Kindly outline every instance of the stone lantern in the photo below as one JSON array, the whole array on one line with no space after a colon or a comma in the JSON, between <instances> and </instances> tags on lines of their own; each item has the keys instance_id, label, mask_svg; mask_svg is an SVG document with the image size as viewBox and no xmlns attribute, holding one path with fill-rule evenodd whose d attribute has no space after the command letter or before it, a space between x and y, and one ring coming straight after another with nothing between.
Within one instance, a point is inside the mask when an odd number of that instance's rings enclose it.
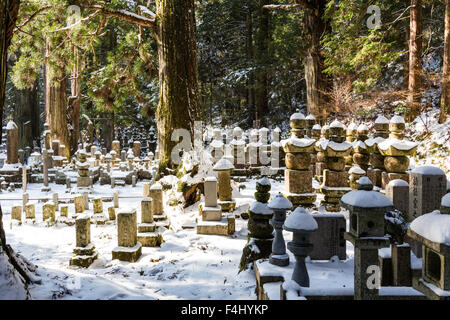
<instances>
[{"instance_id":1,"label":"stone lantern","mask_svg":"<svg viewBox=\"0 0 450 320\"><path fill-rule=\"evenodd\" d=\"M389 137L389 120L381 114L375 121L374 127L375 131L374 137L366 140L365 143L370 154L370 162L372 169L368 170L367 175L371 180L377 187L382 187L382 172L385 171L384 160L384 156L380 152L377 145L383 142Z\"/></svg>"},{"instance_id":2,"label":"stone lantern","mask_svg":"<svg viewBox=\"0 0 450 320\"><path fill-rule=\"evenodd\" d=\"M310 114L306 116L306 126L307 124L306 132L305 134L310 137L312 136L312 129L316 122L316 121L315 117L311 114Z\"/></svg>"},{"instance_id":3,"label":"stone lantern","mask_svg":"<svg viewBox=\"0 0 450 320\"><path fill-rule=\"evenodd\" d=\"M128 153L127 158L128 165L128 169L129 171L133 171L134 170L134 166L133 163L135 158L133 153Z\"/></svg>"},{"instance_id":4,"label":"stone lantern","mask_svg":"<svg viewBox=\"0 0 450 320\"><path fill-rule=\"evenodd\" d=\"M409 157L414 154L417 148L418 144L404 139L405 122L402 116L394 116L389 123L390 134L388 139L378 144L379 151L384 158L384 166L386 171L382 176L382 189L392 180L401 179L409 182L409 177L406 171L408 170L410 162Z\"/></svg>"},{"instance_id":5,"label":"stone lantern","mask_svg":"<svg viewBox=\"0 0 450 320\"><path fill-rule=\"evenodd\" d=\"M148 170L150 165L150 160L149 156L147 156L143 159L144 165L146 170Z\"/></svg>"},{"instance_id":6,"label":"stone lantern","mask_svg":"<svg viewBox=\"0 0 450 320\"><path fill-rule=\"evenodd\" d=\"M288 249L294 254L296 261L292 276L292 280L302 287L309 287L310 283L305 261L305 259L312 250L314 245L309 240L311 233L318 229L318 225L313 216L302 207L298 207L295 211L291 213L285 222L283 228L287 231L293 232L293 240L287 244Z\"/></svg>"},{"instance_id":7,"label":"stone lantern","mask_svg":"<svg viewBox=\"0 0 450 320\"><path fill-rule=\"evenodd\" d=\"M442 198L440 211L436 210L430 213L421 216L417 218L411 223L407 233L409 237L422 244L422 273L421 278L417 281L413 281L413 287L417 290L425 294L429 299L436 300L450 300L450 192Z\"/></svg>"},{"instance_id":8,"label":"stone lantern","mask_svg":"<svg viewBox=\"0 0 450 320\"><path fill-rule=\"evenodd\" d=\"M378 266L378 249L390 246L389 238L385 236L385 213L395 208L390 199L378 192L374 191L372 182L366 177L361 177L358 182L358 189L350 192L343 196L340 202L342 206L350 211L350 231L344 234L344 238L349 241L354 245L355 254L354 263L354 288L355 300L372 300L378 298L378 285L368 286L371 281L369 278L374 273L369 271L371 266Z\"/></svg>"},{"instance_id":9,"label":"stone lantern","mask_svg":"<svg viewBox=\"0 0 450 320\"><path fill-rule=\"evenodd\" d=\"M110 172L111 170L111 163L113 159L112 155L109 152L107 155L106 153L105 159L104 157L107 167L107 172Z\"/></svg>"},{"instance_id":10,"label":"stone lantern","mask_svg":"<svg viewBox=\"0 0 450 320\"><path fill-rule=\"evenodd\" d=\"M364 124L360 124L357 129L357 134L356 141L353 142L353 163L357 164L361 168L366 171L368 170L370 159L370 154L364 141L368 139L369 128Z\"/></svg>"},{"instance_id":11,"label":"stone lantern","mask_svg":"<svg viewBox=\"0 0 450 320\"><path fill-rule=\"evenodd\" d=\"M245 142L242 138L243 132L241 128L237 127L233 131L233 140L229 143L232 149L233 155L233 161L235 169L234 168L233 175L236 176L246 176L245 163Z\"/></svg>"},{"instance_id":12,"label":"stone lantern","mask_svg":"<svg viewBox=\"0 0 450 320\"><path fill-rule=\"evenodd\" d=\"M217 128L213 130L213 139L210 145L211 153L215 163L221 159L223 157L224 153L224 145L221 130Z\"/></svg>"},{"instance_id":13,"label":"stone lantern","mask_svg":"<svg viewBox=\"0 0 450 320\"><path fill-rule=\"evenodd\" d=\"M148 157L150 161L149 164L151 167L154 157L154 153L150 151L148 154Z\"/></svg>"},{"instance_id":14,"label":"stone lantern","mask_svg":"<svg viewBox=\"0 0 450 320\"><path fill-rule=\"evenodd\" d=\"M305 136L306 120L303 114L297 112L290 117L291 134L290 138L282 141L282 146L285 153L285 162L286 166L285 175L285 183L286 197L296 206L302 205L312 207L317 197L313 192L312 183L313 174L310 170L311 158L311 154L314 150L314 146L315 140Z\"/></svg>"},{"instance_id":15,"label":"stone lantern","mask_svg":"<svg viewBox=\"0 0 450 320\"><path fill-rule=\"evenodd\" d=\"M243 251L240 264L240 270L246 269L248 263L261 259L269 258L272 252L273 232L273 226L269 223L273 215L273 211L268 206L268 202L270 195L271 184L267 177L264 177L256 182L255 202L251 206L248 212L249 214L249 218L247 226L248 230L248 242Z\"/></svg>"},{"instance_id":16,"label":"stone lantern","mask_svg":"<svg viewBox=\"0 0 450 320\"><path fill-rule=\"evenodd\" d=\"M233 164L223 157L212 169L218 173L218 185L219 201L218 203L221 207L223 212L233 212L236 205L236 202L232 199L231 176L231 172L234 168Z\"/></svg>"},{"instance_id":17,"label":"stone lantern","mask_svg":"<svg viewBox=\"0 0 450 320\"><path fill-rule=\"evenodd\" d=\"M350 186L353 190L357 189L358 181L362 176L366 175L366 171L362 169L357 165L353 166L348 172L350 175L349 182L350 180Z\"/></svg>"},{"instance_id":18,"label":"stone lantern","mask_svg":"<svg viewBox=\"0 0 450 320\"><path fill-rule=\"evenodd\" d=\"M289 265L289 257L286 253L286 248L285 243L282 232L282 228L284 223L286 219L286 212L292 209L293 206L291 202L280 193L268 204L268 208L273 210L274 214L272 220L272 224L275 230L275 236L272 245L272 251L269 262L272 264L280 266L285 266Z\"/></svg>"},{"instance_id":19,"label":"stone lantern","mask_svg":"<svg viewBox=\"0 0 450 320\"><path fill-rule=\"evenodd\" d=\"M330 212L339 212L340 210L339 201L343 195L350 191L348 180L348 174L345 170L345 158L351 154L352 148L352 144L345 141L346 137L345 133L346 129L344 125L335 119L329 126L329 140L320 140L318 143L320 148L323 152L325 157L325 164L326 168L323 172L323 182L319 190L324 194L324 205L326 210Z\"/></svg>"}]
</instances>

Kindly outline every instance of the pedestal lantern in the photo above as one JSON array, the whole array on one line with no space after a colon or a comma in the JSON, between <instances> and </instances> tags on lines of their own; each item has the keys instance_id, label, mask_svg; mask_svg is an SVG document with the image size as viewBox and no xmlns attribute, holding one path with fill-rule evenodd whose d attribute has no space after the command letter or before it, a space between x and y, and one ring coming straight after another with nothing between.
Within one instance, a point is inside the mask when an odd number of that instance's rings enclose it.
<instances>
[{"instance_id":1,"label":"pedestal lantern","mask_svg":"<svg viewBox=\"0 0 450 320\"><path fill-rule=\"evenodd\" d=\"M272 220L272 224L275 230L275 236L272 245L272 251L269 262L272 264L280 266L285 266L289 265L289 257L286 253L286 247L282 232L282 228L284 223L286 219L286 212L292 209L293 206L291 202L280 193L268 204L269 208L273 210L274 214Z\"/></svg>"},{"instance_id":2,"label":"pedestal lantern","mask_svg":"<svg viewBox=\"0 0 450 320\"><path fill-rule=\"evenodd\" d=\"M368 285L372 280L368 278L373 274L372 266L378 266L378 249L385 247L389 247L389 238L385 236L385 212L395 209L390 199L378 192L374 191L372 182L366 177L361 177L358 182L358 189L344 195L340 201L341 206L349 210L350 214L350 231L344 234L344 238L352 243L355 249L354 268L354 290L355 300L372 300L378 298L378 292L379 284L375 282L373 285Z\"/></svg>"},{"instance_id":3,"label":"pedestal lantern","mask_svg":"<svg viewBox=\"0 0 450 320\"><path fill-rule=\"evenodd\" d=\"M287 231L293 232L293 240L287 244L288 249L294 254L296 261L292 276L292 280L302 287L309 287L310 283L305 261L305 259L312 250L314 245L309 240L310 234L318 229L318 225L313 216L302 207L298 207L286 220L283 228Z\"/></svg>"},{"instance_id":4,"label":"pedestal lantern","mask_svg":"<svg viewBox=\"0 0 450 320\"><path fill-rule=\"evenodd\" d=\"M442 198L440 211L436 210L430 213L421 216L415 219L411 224L407 232L408 236L422 244L422 255L423 259L422 266L422 274L418 281L413 281L413 287L417 290L425 294L429 299L436 300L450 300L450 192Z\"/></svg>"}]
</instances>

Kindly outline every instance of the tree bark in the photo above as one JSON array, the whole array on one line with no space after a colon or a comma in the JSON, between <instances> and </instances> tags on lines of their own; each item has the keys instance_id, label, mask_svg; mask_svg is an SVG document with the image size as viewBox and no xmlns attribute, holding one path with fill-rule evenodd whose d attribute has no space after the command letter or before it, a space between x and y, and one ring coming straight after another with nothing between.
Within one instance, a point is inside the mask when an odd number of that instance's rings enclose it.
<instances>
[{"instance_id":1,"label":"tree bark","mask_svg":"<svg viewBox=\"0 0 450 320\"><path fill-rule=\"evenodd\" d=\"M70 133L70 153L74 154L78 148L79 134L80 111L81 93L81 58L77 48L73 46L72 50L74 57L74 66L72 67L71 74L70 85L71 83L71 96L68 103L69 109L70 120L72 129Z\"/></svg>"},{"instance_id":2,"label":"tree bark","mask_svg":"<svg viewBox=\"0 0 450 320\"><path fill-rule=\"evenodd\" d=\"M445 23L444 46L444 50L442 83L441 104L439 123L444 123L447 117L450 113L450 0L445 0Z\"/></svg>"},{"instance_id":3,"label":"tree bark","mask_svg":"<svg viewBox=\"0 0 450 320\"><path fill-rule=\"evenodd\" d=\"M16 0L0 0L0 114L2 119L5 100L5 93L7 74L7 60L8 48L11 42L20 4L20 1ZM23 288L27 297L30 297L27 289L27 285L30 281L30 279L26 273L17 262L10 248L6 243L6 239L2 219L2 211L0 206L0 255L6 254L8 263L24 278L24 286ZM14 276L10 277L12 281L16 281ZM7 278L9 275L2 274L1 276ZM0 127L0 136L2 132Z\"/></svg>"},{"instance_id":4,"label":"tree bark","mask_svg":"<svg viewBox=\"0 0 450 320\"><path fill-rule=\"evenodd\" d=\"M32 88L23 89L23 90L14 89L15 100L14 105L14 120L19 129L19 148L24 149L27 147L33 147L33 141L38 141L40 138L40 126L39 119L40 109L38 91L38 85L36 80Z\"/></svg>"},{"instance_id":5,"label":"tree bark","mask_svg":"<svg viewBox=\"0 0 450 320\"><path fill-rule=\"evenodd\" d=\"M268 0L259 0L259 26L257 43L258 57L258 64L260 69L257 74L256 96L256 100L257 120L262 120L268 113L268 88L267 90L268 82L267 64L268 56L268 44L270 36L269 31L269 11L263 9L264 5L268 4Z\"/></svg>"},{"instance_id":6,"label":"tree bark","mask_svg":"<svg viewBox=\"0 0 450 320\"><path fill-rule=\"evenodd\" d=\"M307 111L315 116L317 120L326 120L329 113L325 106L326 104L326 93L328 89L328 80L323 73L324 67L324 62L321 50L321 38L326 29L326 24L323 20L322 17L324 13L326 1L324 0L312 0L310 3L314 9L309 9L306 13L306 25L308 37L307 41L310 45L307 51L305 63L305 75L307 95Z\"/></svg>"},{"instance_id":7,"label":"tree bark","mask_svg":"<svg viewBox=\"0 0 450 320\"><path fill-rule=\"evenodd\" d=\"M422 0L411 0L410 21L410 34L409 47L410 51L409 68L409 88L407 103L410 109L407 119L411 121L420 114L421 100L422 92L421 88L422 84Z\"/></svg>"},{"instance_id":8,"label":"tree bark","mask_svg":"<svg viewBox=\"0 0 450 320\"><path fill-rule=\"evenodd\" d=\"M195 28L195 15L194 0L156 0L157 12L157 33L159 68L159 82L160 86L158 107L156 116L158 124L159 158L161 166L174 167L171 157L172 150L178 142L171 139L172 133L175 129L187 129L193 137L193 127L194 121L199 119L198 80Z\"/></svg>"},{"instance_id":9,"label":"tree bark","mask_svg":"<svg viewBox=\"0 0 450 320\"><path fill-rule=\"evenodd\" d=\"M252 9L251 4L247 0L247 7L246 30L246 53L248 61L253 61L254 57L253 42L253 22ZM247 82L247 109L249 113L249 119L251 125L254 119L256 120L255 95L254 84L254 73L250 70L249 75Z\"/></svg>"},{"instance_id":10,"label":"tree bark","mask_svg":"<svg viewBox=\"0 0 450 320\"><path fill-rule=\"evenodd\" d=\"M1 119L3 119L3 113L5 101L5 96L7 72L8 48L11 42L15 25L17 18L20 2L19 0L0 0L0 59L0 111ZM0 126L0 137L2 133L2 126Z\"/></svg>"},{"instance_id":11,"label":"tree bark","mask_svg":"<svg viewBox=\"0 0 450 320\"><path fill-rule=\"evenodd\" d=\"M49 125L51 133L51 138L54 140L59 140L61 145L66 145L64 157L70 158L70 143L67 116L67 99L66 90L67 86L65 78L61 79L50 79L49 74L51 74L51 67L48 62L45 64L46 70L46 81L45 85L46 89L45 91L46 95L45 100L46 120ZM46 56L49 56L50 52L50 45L47 40L46 47Z\"/></svg>"}]
</instances>

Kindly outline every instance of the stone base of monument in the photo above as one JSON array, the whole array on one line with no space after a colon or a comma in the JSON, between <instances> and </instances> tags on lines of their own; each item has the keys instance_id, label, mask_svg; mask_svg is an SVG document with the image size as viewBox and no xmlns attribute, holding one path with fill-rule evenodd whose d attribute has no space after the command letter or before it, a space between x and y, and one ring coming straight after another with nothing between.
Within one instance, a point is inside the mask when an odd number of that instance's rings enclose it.
<instances>
[{"instance_id":1,"label":"stone base of monument","mask_svg":"<svg viewBox=\"0 0 450 320\"><path fill-rule=\"evenodd\" d=\"M169 229L170 225L170 223L166 214L163 214L165 213L159 215L155 214L154 213L153 218L155 222L157 227L163 227Z\"/></svg>"},{"instance_id":2,"label":"stone base of monument","mask_svg":"<svg viewBox=\"0 0 450 320\"><path fill-rule=\"evenodd\" d=\"M95 251L95 247L91 242L88 246L84 247L78 247L73 250L74 255L75 256L70 259L70 265L73 266L77 266L87 268L98 258L98 252Z\"/></svg>"},{"instance_id":3,"label":"stone base of monument","mask_svg":"<svg viewBox=\"0 0 450 320\"><path fill-rule=\"evenodd\" d=\"M108 219L104 213L96 213L94 214L93 214L91 219L91 223L98 225L103 225L107 223Z\"/></svg>"},{"instance_id":4,"label":"stone base of monument","mask_svg":"<svg viewBox=\"0 0 450 320\"><path fill-rule=\"evenodd\" d=\"M203 221L217 221L221 220L222 216L222 210L220 206L212 207L207 207L203 205L205 204L201 204L199 207L199 213L201 216Z\"/></svg>"},{"instance_id":5,"label":"stone base of monument","mask_svg":"<svg viewBox=\"0 0 450 320\"><path fill-rule=\"evenodd\" d=\"M313 193L304 193L300 194L288 193L284 193L284 195L288 200L292 202L293 206L296 207L300 206L308 208L314 207L314 204L317 198L317 194Z\"/></svg>"},{"instance_id":6,"label":"stone base of monument","mask_svg":"<svg viewBox=\"0 0 450 320\"><path fill-rule=\"evenodd\" d=\"M382 186L382 170L378 169L368 169L367 172L367 177L372 181L373 185L381 188Z\"/></svg>"},{"instance_id":7,"label":"stone base of monument","mask_svg":"<svg viewBox=\"0 0 450 320\"><path fill-rule=\"evenodd\" d=\"M235 233L235 217L231 214L229 214L223 217L218 221L206 221L201 218L197 221L197 234L210 235L221 235L226 236L231 235Z\"/></svg>"},{"instance_id":8,"label":"stone base of monument","mask_svg":"<svg viewBox=\"0 0 450 320\"><path fill-rule=\"evenodd\" d=\"M156 222L152 223L142 223L138 225L138 240L142 245L144 247L156 247L161 245L164 241L160 232L156 231L158 227Z\"/></svg>"},{"instance_id":9,"label":"stone base of monument","mask_svg":"<svg viewBox=\"0 0 450 320\"><path fill-rule=\"evenodd\" d=\"M77 187L79 186L72 188L71 193L74 194L81 194L86 193L91 194L93 192L93 188L92 186L86 187Z\"/></svg>"},{"instance_id":10,"label":"stone base of monument","mask_svg":"<svg viewBox=\"0 0 450 320\"><path fill-rule=\"evenodd\" d=\"M146 232L142 233L137 233L138 240L142 245L144 247L156 247L160 246L163 242L163 240L162 235L158 232Z\"/></svg>"},{"instance_id":11,"label":"stone base of monument","mask_svg":"<svg viewBox=\"0 0 450 320\"><path fill-rule=\"evenodd\" d=\"M269 258L272 252L272 248L273 238L267 239L262 239L250 238L243 250L243 254L242 254L239 266L240 271L246 270L249 264L261 259L265 259Z\"/></svg>"},{"instance_id":12,"label":"stone base of monument","mask_svg":"<svg viewBox=\"0 0 450 320\"><path fill-rule=\"evenodd\" d=\"M393 180L400 179L406 181L408 184L409 182L409 174L407 173L392 173L382 172L382 176L381 187L382 189L386 189L386 187L389 183L389 182Z\"/></svg>"},{"instance_id":13,"label":"stone base of monument","mask_svg":"<svg viewBox=\"0 0 450 320\"><path fill-rule=\"evenodd\" d=\"M269 258L269 262L274 265L276 265L282 267L288 266L290 261L289 259L289 255L287 254L281 255L277 255L271 254Z\"/></svg>"},{"instance_id":14,"label":"stone base of monument","mask_svg":"<svg viewBox=\"0 0 450 320\"><path fill-rule=\"evenodd\" d=\"M310 279L310 288L301 287L300 291L289 288L286 290L283 285L286 282L290 282L295 263L293 256L289 254L291 259L289 265L282 267L271 264L268 259L262 259L258 260L253 263L253 268L256 280L256 291L258 300L354 300L354 279L352 266L343 267L343 263L317 262L311 263L307 262L307 267ZM376 300L426 300L426 297L420 292L411 287L380 287L379 295ZM323 273L328 272L335 267L340 276L332 281L323 279Z\"/></svg>"},{"instance_id":15,"label":"stone base of monument","mask_svg":"<svg viewBox=\"0 0 450 320\"><path fill-rule=\"evenodd\" d=\"M345 194L352 191L352 189L348 187L332 187L322 186L320 190L324 195L324 200L321 204L325 206L325 209L329 212L339 212L341 211L340 200Z\"/></svg>"},{"instance_id":16,"label":"stone base of monument","mask_svg":"<svg viewBox=\"0 0 450 320\"><path fill-rule=\"evenodd\" d=\"M140 257L142 253L142 245L140 242L136 242L138 243L133 247L125 247L119 246L113 249L112 254L112 260L117 259L121 261L136 262Z\"/></svg>"},{"instance_id":17,"label":"stone base of monument","mask_svg":"<svg viewBox=\"0 0 450 320\"><path fill-rule=\"evenodd\" d=\"M232 201L218 201L218 204L221 208L222 212L233 212L235 210L236 206L236 201L234 200L230 200Z\"/></svg>"}]
</instances>

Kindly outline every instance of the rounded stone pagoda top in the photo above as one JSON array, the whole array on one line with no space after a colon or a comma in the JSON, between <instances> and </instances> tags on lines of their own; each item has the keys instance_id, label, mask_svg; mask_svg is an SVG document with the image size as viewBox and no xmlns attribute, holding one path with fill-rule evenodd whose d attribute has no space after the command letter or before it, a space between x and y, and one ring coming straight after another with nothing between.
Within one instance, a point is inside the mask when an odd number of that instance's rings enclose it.
<instances>
[{"instance_id":1,"label":"rounded stone pagoda top","mask_svg":"<svg viewBox=\"0 0 450 320\"><path fill-rule=\"evenodd\" d=\"M357 126L358 127L356 123L354 122L352 122L352 124L351 122L347 128L348 131L352 131L357 130Z\"/></svg>"},{"instance_id":2,"label":"rounded stone pagoda top","mask_svg":"<svg viewBox=\"0 0 450 320\"><path fill-rule=\"evenodd\" d=\"M162 185L158 182L157 182L151 186L150 189L151 190L162 190Z\"/></svg>"},{"instance_id":3,"label":"rounded stone pagoda top","mask_svg":"<svg viewBox=\"0 0 450 320\"><path fill-rule=\"evenodd\" d=\"M314 116L312 114L308 114L306 117L307 120L316 120Z\"/></svg>"},{"instance_id":4,"label":"rounded stone pagoda top","mask_svg":"<svg viewBox=\"0 0 450 320\"><path fill-rule=\"evenodd\" d=\"M322 128L319 124L315 124L312 128L312 130L321 130Z\"/></svg>"},{"instance_id":5,"label":"rounded stone pagoda top","mask_svg":"<svg viewBox=\"0 0 450 320\"><path fill-rule=\"evenodd\" d=\"M18 129L18 127L13 120L11 120L7 123L6 130L9 130Z\"/></svg>"},{"instance_id":6,"label":"rounded stone pagoda top","mask_svg":"<svg viewBox=\"0 0 450 320\"><path fill-rule=\"evenodd\" d=\"M348 172L348 173L353 174L364 174L367 172L360 167L361 166L356 165L352 167Z\"/></svg>"},{"instance_id":7,"label":"rounded stone pagoda top","mask_svg":"<svg viewBox=\"0 0 450 320\"><path fill-rule=\"evenodd\" d=\"M298 111L297 112L291 115L290 120L304 120L306 119L303 113L302 113Z\"/></svg>"},{"instance_id":8,"label":"rounded stone pagoda top","mask_svg":"<svg viewBox=\"0 0 450 320\"><path fill-rule=\"evenodd\" d=\"M255 214L264 215L272 215L273 213L272 209L270 209L266 203L264 203L256 201L250 207L249 211L250 211Z\"/></svg>"},{"instance_id":9,"label":"rounded stone pagoda top","mask_svg":"<svg viewBox=\"0 0 450 320\"><path fill-rule=\"evenodd\" d=\"M329 126L329 128L340 128L345 129L345 125L339 121L338 120L334 120Z\"/></svg>"},{"instance_id":10,"label":"rounded stone pagoda top","mask_svg":"<svg viewBox=\"0 0 450 320\"><path fill-rule=\"evenodd\" d=\"M210 182L217 182L217 178L213 176L211 176L206 178L205 177L205 181Z\"/></svg>"},{"instance_id":11,"label":"rounded stone pagoda top","mask_svg":"<svg viewBox=\"0 0 450 320\"><path fill-rule=\"evenodd\" d=\"M311 214L306 211L303 207L299 206L289 215L285 222L283 227L285 231L298 232L302 232L307 233L312 232L318 229L318 225L316 221Z\"/></svg>"},{"instance_id":12,"label":"rounded stone pagoda top","mask_svg":"<svg viewBox=\"0 0 450 320\"><path fill-rule=\"evenodd\" d=\"M441 175L445 176L446 175L444 171L441 169L437 167L431 166L419 166L421 167L417 167L412 170L412 173L416 173L426 175Z\"/></svg>"},{"instance_id":13,"label":"rounded stone pagoda top","mask_svg":"<svg viewBox=\"0 0 450 320\"><path fill-rule=\"evenodd\" d=\"M266 186L270 186L271 185L270 180L266 177L264 177L262 178L257 181L258 184Z\"/></svg>"},{"instance_id":14,"label":"rounded stone pagoda top","mask_svg":"<svg viewBox=\"0 0 450 320\"><path fill-rule=\"evenodd\" d=\"M228 160L224 158L221 158L216 164L213 168L214 171L223 171L230 170L234 169L234 165Z\"/></svg>"},{"instance_id":15,"label":"rounded stone pagoda top","mask_svg":"<svg viewBox=\"0 0 450 320\"><path fill-rule=\"evenodd\" d=\"M275 210L291 210L293 206L293 204L285 197L284 197L282 193L278 193L275 197L268 205L269 208Z\"/></svg>"},{"instance_id":16,"label":"rounded stone pagoda top","mask_svg":"<svg viewBox=\"0 0 450 320\"><path fill-rule=\"evenodd\" d=\"M403 117L398 115L394 116L390 121L390 123L405 123L405 121Z\"/></svg>"},{"instance_id":17,"label":"rounded stone pagoda top","mask_svg":"<svg viewBox=\"0 0 450 320\"><path fill-rule=\"evenodd\" d=\"M409 187L409 183L402 179L393 179L395 180L391 180L388 184L388 186L395 187Z\"/></svg>"},{"instance_id":18,"label":"rounded stone pagoda top","mask_svg":"<svg viewBox=\"0 0 450 320\"><path fill-rule=\"evenodd\" d=\"M365 124L360 124L357 129L358 132L368 132L369 130L368 126Z\"/></svg>"},{"instance_id":19,"label":"rounded stone pagoda top","mask_svg":"<svg viewBox=\"0 0 450 320\"><path fill-rule=\"evenodd\" d=\"M112 159L112 157L110 153L108 153L105 155L105 159L110 160L108 159Z\"/></svg>"}]
</instances>

